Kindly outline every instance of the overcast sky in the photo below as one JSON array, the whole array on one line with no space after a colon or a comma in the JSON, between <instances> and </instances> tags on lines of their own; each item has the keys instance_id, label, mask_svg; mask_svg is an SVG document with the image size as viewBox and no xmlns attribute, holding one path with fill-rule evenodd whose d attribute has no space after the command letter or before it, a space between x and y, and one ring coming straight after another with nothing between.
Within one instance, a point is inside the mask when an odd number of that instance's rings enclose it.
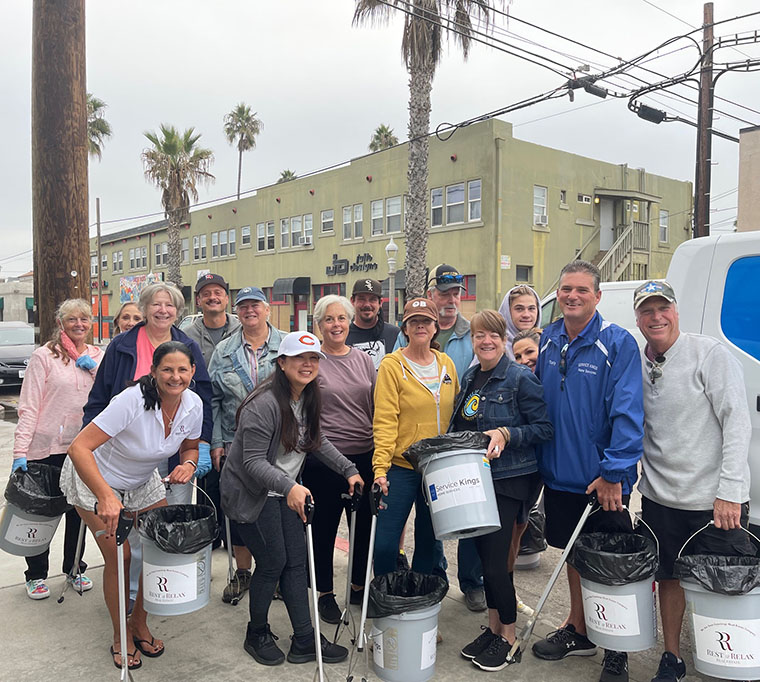
<instances>
[{"instance_id":1,"label":"overcast sky","mask_svg":"<svg viewBox=\"0 0 760 682\"><path fill-rule=\"evenodd\" d=\"M380 122L390 125L401 140L406 139L408 79L400 54L402 15L383 26L352 27L353 0L149 0L87 3L87 89L108 104L107 117L115 133L105 146L102 162L90 161L90 215L93 222L95 197L100 197L104 222L161 212L159 192L144 180L139 154L147 143L142 134L164 122L182 128L193 126L202 134L201 143L215 152L215 183L201 190L201 202L229 195L236 191L237 153L223 138L222 117L241 100L251 105L265 124L254 151L244 154L242 189L251 189L274 182L286 167L299 175L364 154L373 130ZM613 65L614 60L517 22L520 18L623 59L633 58L702 23L701 0L513 0L509 11L516 19L496 18L493 38L543 53L569 68L591 62L592 73ZM506 115L518 138L614 163L623 163L682 180L694 180L695 128L676 122L657 126L641 120L627 109L627 99L599 99L579 90L572 104L566 97ZM31 269L31 1L0 0L3 21L0 30L0 122L5 133L0 182L2 197L0 276L13 276ZM464 120L562 85L568 78L478 43L465 63L458 49L448 48L433 83L431 126ZM757 111L751 111L716 99L716 107L747 122L716 115L715 127L737 137L739 128L760 124L760 73L729 73L719 79L715 94ZM737 205L738 144L715 138L713 145L713 229L731 228ZM688 70L697 61L696 49L683 39L658 53L685 48L647 63L646 67L670 77ZM714 0L716 22L759 9L757 0ZM646 103L696 121L696 106L660 93ZM760 15L716 27L716 37L760 28ZM726 48L715 55L718 62L743 60L746 56ZM160 216L103 226L106 233L155 219ZM629 78L615 78L612 85L623 91L642 84ZM744 55L760 58L760 44L741 46ZM661 77L638 70L631 72L654 83ZM524 40L561 52L549 54ZM697 94L681 88L676 91L691 97Z\"/></svg>"}]
</instances>

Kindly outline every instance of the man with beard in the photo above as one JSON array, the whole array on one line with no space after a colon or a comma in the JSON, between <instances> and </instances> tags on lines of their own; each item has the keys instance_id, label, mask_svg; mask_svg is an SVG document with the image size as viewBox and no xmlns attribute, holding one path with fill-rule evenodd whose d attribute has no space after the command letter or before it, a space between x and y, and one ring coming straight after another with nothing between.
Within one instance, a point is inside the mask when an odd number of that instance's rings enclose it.
<instances>
[{"instance_id":1,"label":"man with beard","mask_svg":"<svg viewBox=\"0 0 760 682\"><path fill-rule=\"evenodd\" d=\"M399 327L383 321L381 313L382 295L381 283L373 279L360 279L355 282L350 300L355 309L355 317L350 326L346 341L347 345L355 347L370 356L377 371L383 357L392 351L394 344L399 333Z\"/></svg>"}]
</instances>

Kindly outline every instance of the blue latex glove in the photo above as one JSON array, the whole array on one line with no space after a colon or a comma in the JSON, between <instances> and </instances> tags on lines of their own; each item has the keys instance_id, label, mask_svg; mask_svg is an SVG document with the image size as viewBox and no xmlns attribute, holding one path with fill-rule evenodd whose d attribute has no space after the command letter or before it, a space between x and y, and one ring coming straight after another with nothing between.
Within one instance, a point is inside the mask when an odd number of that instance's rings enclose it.
<instances>
[{"instance_id":1,"label":"blue latex glove","mask_svg":"<svg viewBox=\"0 0 760 682\"><path fill-rule=\"evenodd\" d=\"M90 370L96 368L97 364L90 356L85 354L80 356L76 361L75 365L79 368L86 370Z\"/></svg>"},{"instance_id":2,"label":"blue latex glove","mask_svg":"<svg viewBox=\"0 0 760 682\"><path fill-rule=\"evenodd\" d=\"M212 463L210 452L210 444L205 442L199 442L199 452L198 465L195 474L195 478L202 478L211 471Z\"/></svg>"},{"instance_id":3,"label":"blue latex glove","mask_svg":"<svg viewBox=\"0 0 760 682\"><path fill-rule=\"evenodd\" d=\"M12 473L19 469L23 471L27 471L27 457L20 457L14 459L12 463Z\"/></svg>"}]
</instances>

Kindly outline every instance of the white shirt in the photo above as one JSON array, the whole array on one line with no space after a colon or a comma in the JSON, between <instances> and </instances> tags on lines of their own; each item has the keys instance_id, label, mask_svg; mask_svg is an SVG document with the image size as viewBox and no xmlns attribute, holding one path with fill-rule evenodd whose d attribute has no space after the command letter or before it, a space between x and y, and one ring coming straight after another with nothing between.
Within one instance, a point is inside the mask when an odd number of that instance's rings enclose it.
<instances>
[{"instance_id":1,"label":"white shirt","mask_svg":"<svg viewBox=\"0 0 760 682\"><path fill-rule=\"evenodd\" d=\"M163 414L161 408L146 411L142 394L139 386L132 386L112 398L108 406L92 422L111 438L93 452L101 475L110 486L119 490L133 490L148 481L153 471L159 463L177 453L183 441L187 439L198 439L202 433L203 411L201 398L189 389L184 391L168 437L164 437Z\"/></svg>"}]
</instances>

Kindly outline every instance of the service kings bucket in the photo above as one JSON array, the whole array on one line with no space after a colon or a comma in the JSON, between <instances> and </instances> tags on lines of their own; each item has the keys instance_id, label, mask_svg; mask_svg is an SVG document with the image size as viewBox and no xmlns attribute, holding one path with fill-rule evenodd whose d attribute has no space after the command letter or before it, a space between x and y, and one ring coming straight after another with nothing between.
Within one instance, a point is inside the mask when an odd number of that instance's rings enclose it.
<instances>
[{"instance_id":1,"label":"service kings bucket","mask_svg":"<svg viewBox=\"0 0 760 682\"><path fill-rule=\"evenodd\" d=\"M462 449L434 454L422 464L423 479L435 537L439 540L473 537L490 533L500 529L500 523L489 461L482 450Z\"/></svg>"},{"instance_id":2,"label":"service kings bucket","mask_svg":"<svg viewBox=\"0 0 760 682\"><path fill-rule=\"evenodd\" d=\"M438 628L438 617L441 607L439 603L425 609L387 616L374 619L370 634L370 638L373 643L373 662L376 675L386 682L425 682L435 676L436 644Z\"/></svg>"},{"instance_id":3,"label":"service kings bucket","mask_svg":"<svg viewBox=\"0 0 760 682\"><path fill-rule=\"evenodd\" d=\"M0 549L13 555L20 556L35 556L44 552L48 549L62 516L53 518L29 513L7 502L0 516Z\"/></svg>"}]
</instances>

